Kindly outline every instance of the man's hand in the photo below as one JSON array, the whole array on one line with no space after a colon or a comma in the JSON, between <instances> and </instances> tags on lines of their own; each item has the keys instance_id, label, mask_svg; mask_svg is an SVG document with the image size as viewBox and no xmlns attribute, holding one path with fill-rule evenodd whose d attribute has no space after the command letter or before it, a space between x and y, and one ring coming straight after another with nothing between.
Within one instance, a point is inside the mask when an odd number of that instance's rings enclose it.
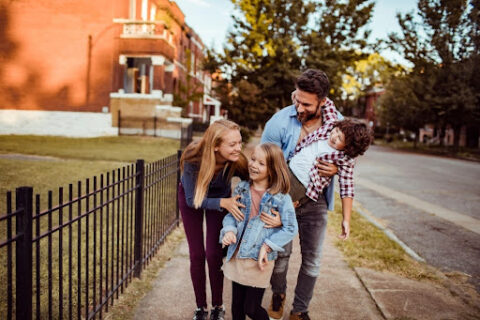
<instances>
[{"instance_id":1,"label":"man's hand","mask_svg":"<svg viewBox=\"0 0 480 320\"><path fill-rule=\"evenodd\" d=\"M268 252L272 251L271 250L269 246L265 244L263 244L260 250L258 258L258 266L261 271L263 271L265 266L268 262Z\"/></svg>"},{"instance_id":2,"label":"man's hand","mask_svg":"<svg viewBox=\"0 0 480 320\"><path fill-rule=\"evenodd\" d=\"M339 238L343 240L347 240L349 236L350 232L350 225L348 221L343 220L342 223L342 234L338 236Z\"/></svg>"},{"instance_id":3,"label":"man's hand","mask_svg":"<svg viewBox=\"0 0 480 320\"><path fill-rule=\"evenodd\" d=\"M245 208L245 205L237 201L241 196L240 195L236 195L236 196L229 198L222 198L220 201L220 207L221 207L225 209L232 214L234 218L238 221L243 221L244 217L244 215L240 210L239 208Z\"/></svg>"},{"instance_id":4,"label":"man's hand","mask_svg":"<svg viewBox=\"0 0 480 320\"><path fill-rule=\"evenodd\" d=\"M317 159L315 162L315 166L317 169L320 176L332 177L333 176L338 172L338 168L335 164L323 161Z\"/></svg>"},{"instance_id":5,"label":"man's hand","mask_svg":"<svg viewBox=\"0 0 480 320\"><path fill-rule=\"evenodd\" d=\"M274 216L268 214L264 212L261 213L260 219L265 223L264 228L272 228L281 227L282 225L281 218L279 212L275 210L272 207L271 211Z\"/></svg>"},{"instance_id":6,"label":"man's hand","mask_svg":"<svg viewBox=\"0 0 480 320\"><path fill-rule=\"evenodd\" d=\"M222 240L222 244L226 246L236 243L236 236L233 231L230 231L226 232Z\"/></svg>"}]
</instances>

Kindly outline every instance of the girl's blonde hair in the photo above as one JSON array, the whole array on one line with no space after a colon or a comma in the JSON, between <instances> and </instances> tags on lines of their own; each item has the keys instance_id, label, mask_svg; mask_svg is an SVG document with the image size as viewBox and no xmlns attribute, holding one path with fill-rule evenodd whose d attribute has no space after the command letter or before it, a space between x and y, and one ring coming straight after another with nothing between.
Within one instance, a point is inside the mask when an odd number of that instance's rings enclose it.
<instances>
[{"instance_id":1,"label":"girl's blonde hair","mask_svg":"<svg viewBox=\"0 0 480 320\"><path fill-rule=\"evenodd\" d=\"M180 160L180 169L183 174L184 162L196 163L199 167L195 188L194 197L194 207L199 209L205 197L210 183L214 176L216 163L215 150L223 141L222 137L230 130L240 130L240 126L233 122L225 119L221 119L214 122L208 127L200 141L196 141L189 144L184 151ZM224 172L231 166L228 177L229 181L235 171L239 171L246 176L247 172L247 161L242 152L238 161L234 162L227 162L224 169Z\"/></svg>"},{"instance_id":2,"label":"girl's blonde hair","mask_svg":"<svg viewBox=\"0 0 480 320\"><path fill-rule=\"evenodd\" d=\"M267 170L268 181L269 191L270 194L283 193L285 194L289 192L290 188L290 184L289 171L283 155L283 153L279 146L275 144L271 143L264 143L257 146L265 153Z\"/></svg>"}]
</instances>

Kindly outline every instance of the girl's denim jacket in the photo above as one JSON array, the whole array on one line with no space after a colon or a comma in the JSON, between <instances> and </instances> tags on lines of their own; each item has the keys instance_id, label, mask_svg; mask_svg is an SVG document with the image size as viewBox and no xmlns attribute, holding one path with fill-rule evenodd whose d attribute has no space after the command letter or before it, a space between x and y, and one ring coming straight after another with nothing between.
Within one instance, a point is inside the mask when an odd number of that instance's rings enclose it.
<instances>
[{"instance_id":1,"label":"girl's denim jacket","mask_svg":"<svg viewBox=\"0 0 480 320\"><path fill-rule=\"evenodd\" d=\"M290 242L298 232L298 226L292 201L289 195L278 193L274 195L270 194L267 190L262 197L260 203L260 212L271 213L272 208L279 212L281 218L282 226L277 228L264 228L265 223L260 220L260 214L250 219L251 202L250 185L249 181L241 181L234 190L233 195L240 195L241 197L238 201L242 203L246 207L241 209L245 216L243 221L237 222L231 213L228 213L223 220L223 227L220 233L220 244L226 232L230 231L234 232L237 238L237 242L229 246L227 254L226 261L230 260L234 254L243 231L244 231L242 241L237 256L239 258L250 258L257 261L261 246L265 243L273 250L268 255L268 260L276 260L278 251L284 251L283 246Z\"/></svg>"}]
</instances>

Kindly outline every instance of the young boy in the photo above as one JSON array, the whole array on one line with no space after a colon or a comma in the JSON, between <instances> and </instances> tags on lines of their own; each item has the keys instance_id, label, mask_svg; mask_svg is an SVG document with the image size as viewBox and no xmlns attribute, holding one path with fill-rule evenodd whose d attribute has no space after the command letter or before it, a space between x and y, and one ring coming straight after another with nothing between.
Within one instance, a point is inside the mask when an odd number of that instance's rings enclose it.
<instances>
[{"instance_id":1,"label":"young boy","mask_svg":"<svg viewBox=\"0 0 480 320\"><path fill-rule=\"evenodd\" d=\"M347 119L337 122L336 111L333 107L332 110L324 110L324 125L320 128L303 139L297 146L294 155L290 158L289 165L292 174L290 194L293 201L299 203L307 197L316 201L325 187L331 182L331 177L319 176L315 164L317 160L321 160L331 162L337 165L338 169L343 218L341 239L347 239L350 231L349 224L354 194L353 175L353 170L355 162L354 158L365 153L372 141L372 136L370 130L366 124L357 120Z\"/></svg>"}]
</instances>

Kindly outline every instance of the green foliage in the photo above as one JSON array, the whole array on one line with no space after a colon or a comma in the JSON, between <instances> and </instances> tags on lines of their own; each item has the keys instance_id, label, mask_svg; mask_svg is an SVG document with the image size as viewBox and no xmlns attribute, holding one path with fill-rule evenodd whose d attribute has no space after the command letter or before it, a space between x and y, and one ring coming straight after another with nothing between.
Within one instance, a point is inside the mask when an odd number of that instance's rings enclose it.
<instances>
[{"instance_id":1,"label":"green foliage","mask_svg":"<svg viewBox=\"0 0 480 320\"><path fill-rule=\"evenodd\" d=\"M229 34L223 53L216 54L208 53L205 66L210 72L221 71L224 77L216 90L222 104L228 111L231 119L253 130L264 124L277 110L291 103L291 93L294 89L294 80L303 69L310 68L324 69L332 80L332 93L335 98L340 91L342 73L361 57L354 51L365 46L365 35L360 36L360 31L370 18L373 5L370 0L328 1L324 2L312 1L266 0L232 0L236 10L233 29Z\"/></svg>"},{"instance_id":2,"label":"green foliage","mask_svg":"<svg viewBox=\"0 0 480 320\"><path fill-rule=\"evenodd\" d=\"M365 93L371 89L377 87L385 87L394 79L404 74L406 70L402 65L393 63L386 59L378 53L371 53L366 57L354 62L352 66L348 68L342 78L341 97L341 103L339 108L343 115L348 116L353 115L353 109L358 107L358 102L361 97L365 96Z\"/></svg>"},{"instance_id":3,"label":"green foliage","mask_svg":"<svg viewBox=\"0 0 480 320\"><path fill-rule=\"evenodd\" d=\"M340 99L341 94L342 76L346 74L348 69L352 67L356 61L366 57L360 50L364 49L367 45L366 40L371 32L364 28L371 18L374 5L373 2L366 0L352 0L346 1L328 0L316 3L316 8L314 16L314 24L315 28L303 36L305 63L306 67L320 69L326 72L329 77L332 89L331 88L330 97L336 100Z\"/></svg>"},{"instance_id":4,"label":"green foliage","mask_svg":"<svg viewBox=\"0 0 480 320\"><path fill-rule=\"evenodd\" d=\"M439 128L445 128L448 124L455 130L455 146L458 147L461 126L467 124L478 125L479 118L479 82L477 74L479 70L479 1L455 0L418 0L418 18L414 17L413 13L398 16L398 21L402 30L402 35L394 34L389 34L389 43L390 47L402 53L413 65L412 70L407 79L394 82L387 89L388 95L384 100L390 102L403 98L393 97L402 94L406 96L401 104L391 103L385 107L383 114L384 119L398 126L405 127L412 125L411 129L417 129L412 123L419 125L424 121L408 119L424 115L426 121L434 122ZM410 109L405 109L406 105L410 105ZM401 110L391 110L396 108Z\"/></svg>"}]
</instances>

